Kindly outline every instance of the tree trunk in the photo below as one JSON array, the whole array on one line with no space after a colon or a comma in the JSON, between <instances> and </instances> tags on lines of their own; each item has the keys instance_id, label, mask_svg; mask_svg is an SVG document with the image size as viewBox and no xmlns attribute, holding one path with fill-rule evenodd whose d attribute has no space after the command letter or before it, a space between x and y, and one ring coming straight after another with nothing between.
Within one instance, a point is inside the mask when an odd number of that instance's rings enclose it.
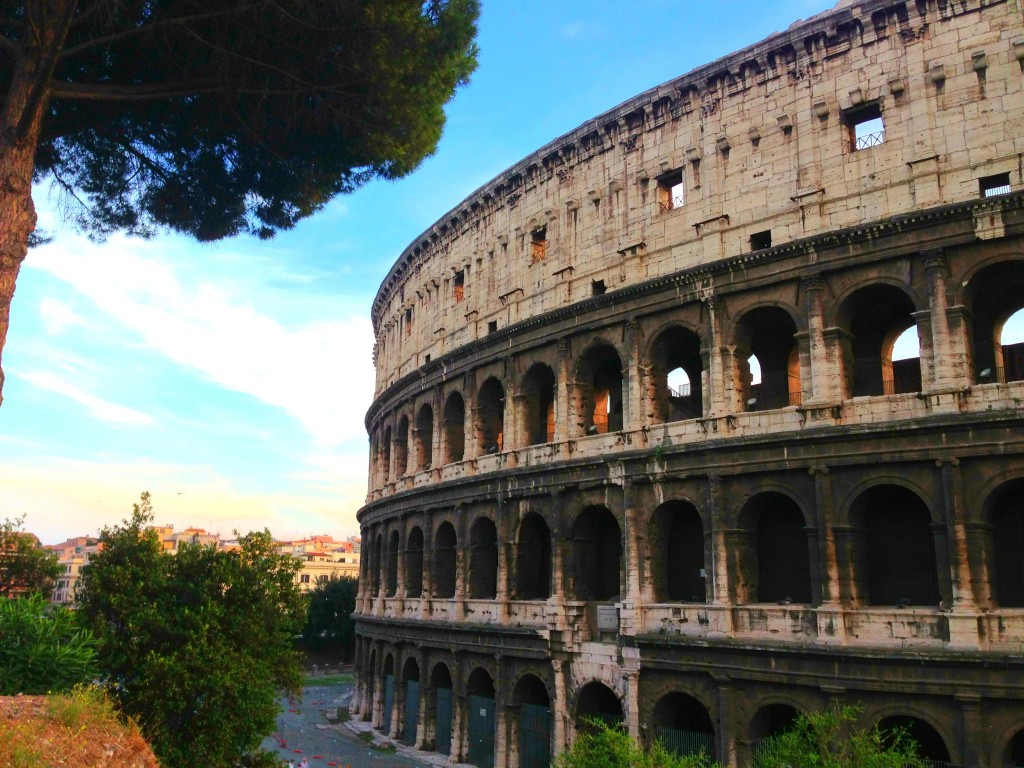
<instances>
[{"instance_id":1,"label":"tree trunk","mask_svg":"<svg viewBox=\"0 0 1024 768\"><path fill-rule=\"evenodd\" d=\"M30 23L25 23L25 33L19 44L11 83L0 107L0 359L5 344L9 325L10 308L20 267L26 255L28 240L36 225L36 215L31 193L35 153L43 117L47 107L49 87L57 57L63 45L78 0L35 0L26 4ZM2 399L4 375L0 366L0 403Z\"/></svg>"}]
</instances>

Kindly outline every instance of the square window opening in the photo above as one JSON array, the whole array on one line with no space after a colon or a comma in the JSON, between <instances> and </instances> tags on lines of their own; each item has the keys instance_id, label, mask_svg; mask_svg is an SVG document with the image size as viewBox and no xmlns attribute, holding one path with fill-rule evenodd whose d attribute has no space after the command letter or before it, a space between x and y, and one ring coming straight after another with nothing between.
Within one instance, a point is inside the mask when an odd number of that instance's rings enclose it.
<instances>
[{"instance_id":1,"label":"square window opening","mask_svg":"<svg viewBox=\"0 0 1024 768\"><path fill-rule=\"evenodd\" d=\"M885 130L880 107L878 103L873 103L844 114L844 120L848 128L852 151L860 151L883 144L885 140Z\"/></svg>"},{"instance_id":2,"label":"square window opening","mask_svg":"<svg viewBox=\"0 0 1024 768\"><path fill-rule=\"evenodd\" d=\"M681 169L661 176L657 180L657 188L659 211L662 213L682 207L685 201L685 189L683 181L683 173Z\"/></svg>"},{"instance_id":3,"label":"square window opening","mask_svg":"<svg viewBox=\"0 0 1024 768\"><path fill-rule=\"evenodd\" d=\"M453 291L454 301L458 303L464 300L465 281L465 274L464 270L460 270L455 273L453 280Z\"/></svg>"},{"instance_id":4,"label":"square window opening","mask_svg":"<svg viewBox=\"0 0 1024 768\"><path fill-rule=\"evenodd\" d=\"M1008 194L1011 192L1010 179L1010 174L1008 172L979 178L979 188L981 196L985 198L995 196Z\"/></svg>"},{"instance_id":5,"label":"square window opening","mask_svg":"<svg viewBox=\"0 0 1024 768\"><path fill-rule=\"evenodd\" d=\"M593 280L592 283L592 296L599 296L604 294L608 291L604 280Z\"/></svg>"},{"instance_id":6,"label":"square window opening","mask_svg":"<svg viewBox=\"0 0 1024 768\"><path fill-rule=\"evenodd\" d=\"M425 355L425 364L428 363L430 363L431 359L431 355L429 353Z\"/></svg>"},{"instance_id":7,"label":"square window opening","mask_svg":"<svg viewBox=\"0 0 1024 768\"><path fill-rule=\"evenodd\" d=\"M488 321L488 334L494 334L498 329L498 325L497 321Z\"/></svg>"},{"instance_id":8,"label":"square window opening","mask_svg":"<svg viewBox=\"0 0 1024 768\"><path fill-rule=\"evenodd\" d=\"M536 263L545 259L547 242L546 235L546 226L535 229L531 233L530 253L531 259L531 263Z\"/></svg>"},{"instance_id":9,"label":"square window opening","mask_svg":"<svg viewBox=\"0 0 1024 768\"><path fill-rule=\"evenodd\" d=\"M752 251L755 251L772 247L771 229L764 231L755 233L750 236L750 246Z\"/></svg>"}]
</instances>

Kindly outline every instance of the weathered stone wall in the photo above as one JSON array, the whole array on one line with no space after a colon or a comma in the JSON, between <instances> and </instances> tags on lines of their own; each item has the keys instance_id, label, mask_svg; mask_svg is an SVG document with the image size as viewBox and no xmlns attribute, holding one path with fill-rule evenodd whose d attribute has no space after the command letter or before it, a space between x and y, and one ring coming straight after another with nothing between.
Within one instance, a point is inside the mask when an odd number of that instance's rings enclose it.
<instances>
[{"instance_id":1,"label":"weathered stone wall","mask_svg":"<svg viewBox=\"0 0 1024 768\"><path fill-rule=\"evenodd\" d=\"M644 741L659 735L704 743L726 766L750 766L758 743L793 715L835 703L861 705L863 725L906 723L937 764L992 768L1024 764L1024 562L1014 537L1024 535L1024 374L1000 336L1003 322L1024 305L1024 181L1021 177L1024 29L1019 2L847 4L640 96L555 141L474 194L410 247L385 279L374 307L378 388L366 418L372 446L357 616L359 685L355 714L420 747L506 768L535 765L519 736L536 728L539 711L552 753L567 746L586 713L619 718ZM907 328L918 338L918 357L895 361L893 343ZM885 133L855 145L855 121L882 118Z\"/></svg>"}]
</instances>

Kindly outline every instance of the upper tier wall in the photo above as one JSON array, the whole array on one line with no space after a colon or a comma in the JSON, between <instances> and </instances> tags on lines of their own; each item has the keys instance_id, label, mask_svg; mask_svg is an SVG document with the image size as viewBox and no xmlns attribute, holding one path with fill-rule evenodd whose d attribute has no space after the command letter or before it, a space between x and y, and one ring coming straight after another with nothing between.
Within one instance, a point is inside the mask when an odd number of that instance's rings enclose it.
<instances>
[{"instance_id":1,"label":"upper tier wall","mask_svg":"<svg viewBox=\"0 0 1024 768\"><path fill-rule=\"evenodd\" d=\"M920 1L912 3L870 2L837 8L641 95L552 142L490 182L443 217L404 252L381 285L373 305L377 394L414 369L498 328L603 292L740 254L911 211L979 196L979 180L1019 171L1024 150L1024 112L1020 84L1024 59L1017 0ZM885 133L856 144L856 123L880 117Z\"/></svg>"}]
</instances>

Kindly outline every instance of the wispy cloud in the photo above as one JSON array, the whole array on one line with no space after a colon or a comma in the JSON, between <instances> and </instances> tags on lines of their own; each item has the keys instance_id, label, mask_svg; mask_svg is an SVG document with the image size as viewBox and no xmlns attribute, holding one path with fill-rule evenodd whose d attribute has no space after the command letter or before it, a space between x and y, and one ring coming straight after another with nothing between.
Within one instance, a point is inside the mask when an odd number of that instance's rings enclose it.
<instances>
[{"instance_id":1,"label":"wispy cloud","mask_svg":"<svg viewBox=\"0 0 1024 768\"><path fill-rule=\"evenodd\" d=\"M94 418L111 423L148 426L154 421L149 415L138 410L107 401L82 389L68 381L50 372L38 371L24 371L14 374L38 387L44 388L61 395L86 407Z\"/></svg>"},{"instance_id":2,"label":"wispy cloud","mask_svg":"<svg viewBox=\"0 0 1024 768\"><path fill-rule=\"evenodd\" d=\"M146 348L199 373L225 389L246 393L293 416L320 443L333 446L363 433L362 408L372 397L373 373L371 360L372 332L369 321L361 317L347 317L339 310L334 318L296 323L279 297L267 298L266 305L273 307L274 316L263 310L261 287L250 277L237 283L228 278L199 278L200 271L179 256L165 239L160 245L116 237L99 246L79 237L69 237L33 251L25 266L43 271L68 284L95 304L96 310L135 332ZM68 319L61 328L68 329L73 310L49 308L52 315ZM63 393L87 404L81 394L66 388Z\"/></svg>"}]
</instances>

